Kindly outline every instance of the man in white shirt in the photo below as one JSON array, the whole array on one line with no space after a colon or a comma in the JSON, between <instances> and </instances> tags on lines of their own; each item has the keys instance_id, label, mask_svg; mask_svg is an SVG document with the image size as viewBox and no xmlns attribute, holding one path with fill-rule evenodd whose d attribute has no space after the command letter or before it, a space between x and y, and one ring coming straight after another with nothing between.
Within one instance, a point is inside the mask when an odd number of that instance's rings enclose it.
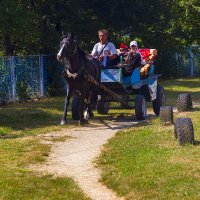
<instances>
[{"instance_id":1,"label":"man in white shirt","mask_svg":"<svg viewBox=\"0 0 200 200\"><path fill-rule=\"evenodd\" d=\"M99 38L100 42L94 45L91 55L99 61L103 66L107 66L113 63L116 59L118 55L117 56L117 51L114 44L108 41L108 31L106 30L99 30L98 33Z\"/></svg>"}]
</instances>

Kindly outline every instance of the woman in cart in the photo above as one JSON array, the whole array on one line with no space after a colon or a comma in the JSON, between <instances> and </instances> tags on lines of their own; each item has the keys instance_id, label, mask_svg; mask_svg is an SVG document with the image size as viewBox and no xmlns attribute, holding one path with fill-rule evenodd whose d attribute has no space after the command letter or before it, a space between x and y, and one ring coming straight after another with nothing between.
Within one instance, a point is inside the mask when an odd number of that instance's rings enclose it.
<instances>
[{"instance_id":1,"label":"woman in cart","mask_svg":"<svg viewBox=\"0 0 200 200\"><path fill-rule=\"evenodd\" d=\"M123 71L124 75L130 75L137 66L138 68L141 64L142 60L141 54L138 51L138 45L136 41L132 41L131 43L130 41L130 48L131 48L129 52L128 51L126 59L125 61L126 65L125 64L124 69Z\"/></svg>"}]
</instances>

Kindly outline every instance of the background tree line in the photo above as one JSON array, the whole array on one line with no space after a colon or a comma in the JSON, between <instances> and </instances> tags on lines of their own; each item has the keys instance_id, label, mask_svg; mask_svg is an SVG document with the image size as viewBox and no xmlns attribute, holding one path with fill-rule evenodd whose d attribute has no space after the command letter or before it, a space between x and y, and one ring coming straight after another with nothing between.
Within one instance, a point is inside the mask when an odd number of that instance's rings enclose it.
<instances>
[{"instance_id":1,"label":"background tree line","mask_svg":"<svg viewBox=\"0 0 200 200\"><path fill-rule=\"evenodd\" d=\"M160 72L168 76L176 75L176 71L174 55L175 51L179 48L194 44L200 44L200 0L194 0L117 0L78 0L74 1L70 0L61 0L57 1L51 0L0 0L0 55L14 55L43 54L54 54L58 51L58 47L62 30L66 31L70 31L75 33L83 49L90 52L94 44L98 41L97 32L100 29L105 28L109 30L110 34L110 38L118 48L120 42L124 42L128 45L131 40L138 39L140 47L149 47L158 49L159 54L158 63Z\"/></svg>"}]
</instances>

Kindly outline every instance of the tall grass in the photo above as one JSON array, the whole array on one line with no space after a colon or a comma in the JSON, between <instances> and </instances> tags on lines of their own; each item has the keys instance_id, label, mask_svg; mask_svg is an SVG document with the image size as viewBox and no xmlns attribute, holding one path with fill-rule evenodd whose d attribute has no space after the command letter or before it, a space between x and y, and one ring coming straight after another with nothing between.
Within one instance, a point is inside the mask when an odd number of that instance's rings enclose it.
<instances>
[{"instance_id":1,"label":"tall grass","mask_svg":"<svg viewBox=\"0 0 200 200\"><path fill-rule=\"evenodd\" d=\"M149 199L196 199L200 199L200 126L199 122L200 116L200 105L191 112L183 113L175 113L175 118L183 116L192 118L195 134L196 146L188 145L181 147L174 139L174 129L173 125L163 126L160 122L159 117L151 117L145 122L139 123L137 127L133 127L124 131L120 132L105 145L102 153L97 160L97 164L102 170L102 177L101 181L110 188L116 191L119 195L124 196L128 199L142 199L140 200ZM166 89L168 99L167 104L175 106L176 104L176 99L179 93L188 92L191 94L193 101L200 104L200 79L187 79L185 80L172 80L161 83Z\"/></svg>"},{"instance_id":2,"label":"tall grass","mask_svg":"<svg viewBox=\"0 0 200 200\"><path fill-rule=\"evenodd\" d=\"M70 178L61 178L48 175L43 176L27 169L30 164L41 163L45 161L50 151L50 147L46 144L41 144L37 136L36 135L43 133L43 134L63 129L59 124L63 111L63 106L64 98L52 98L50 99L45 99L38 101L18 103L8 105L0 107L0 186L0 200L16 200L21 199L26 200L35 199L39 200L60 199L67 199L71 200L84 199L89 199L83 193L74 181ZM72 122L69 115L69 127L73 127L76 123Z\"/></svg>"}]
</instances>

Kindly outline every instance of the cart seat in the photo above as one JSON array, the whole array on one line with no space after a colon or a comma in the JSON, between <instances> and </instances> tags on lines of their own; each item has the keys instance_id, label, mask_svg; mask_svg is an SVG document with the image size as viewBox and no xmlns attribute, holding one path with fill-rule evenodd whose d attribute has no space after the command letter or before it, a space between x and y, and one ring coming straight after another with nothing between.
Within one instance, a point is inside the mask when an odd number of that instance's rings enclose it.
<instances>
[{"instance_id":1,"label":"cart seat","mask_svg":"<svg viewBox=\"0 0 200 200\"><path fill-rule=\"evenodd\" d=\"M140 76L141 78L145 78L148 77L151 65L149 64L145 64L147 65L141 66L140 71Z\"/></svg>"}]
</instances>

